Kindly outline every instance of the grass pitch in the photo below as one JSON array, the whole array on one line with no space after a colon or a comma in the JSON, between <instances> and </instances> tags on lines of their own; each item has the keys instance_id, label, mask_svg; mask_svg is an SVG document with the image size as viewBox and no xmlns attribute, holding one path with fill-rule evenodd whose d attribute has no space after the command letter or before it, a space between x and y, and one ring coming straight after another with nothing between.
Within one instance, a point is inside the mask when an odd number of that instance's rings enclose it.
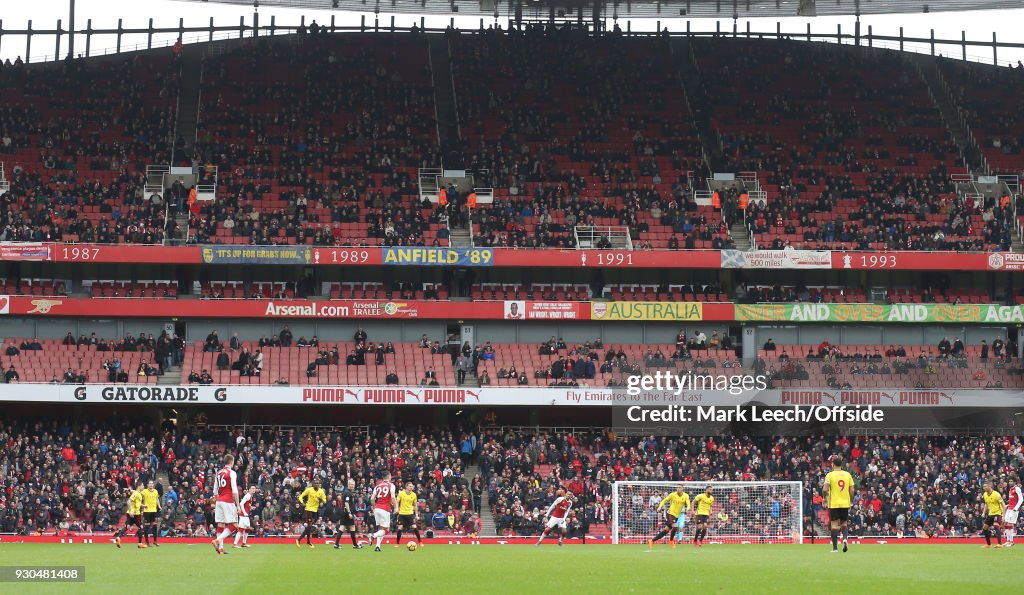
<instances>
[{"instance_id":1,"label":"grass pitch","mask_svg":"<svg viewBox=\"0 0 1024 595\"><path fill-rule=\"evenodd\" d=\"M725 593L954 593L1017 592L1022 587L1020 570L1024 565L1024 544L1012 549L988 550L972 545L853 545L849 554L831 554L829 545L710 545L699 549L684 544L673 550L662 544L650 552L646 546L570 545L559 548L552 542L539 548L528 545L483 546L431 545L414 552L386 545L382 553L318 544L314 550L287 545L262 544L256 539L251 548L217 556L209 545L163 544L160 548L138 549L128 540L121 551L108 544L0 544L0 565L74 565L86 567L86 582L69 584L3 584L0 592L48 593L111 592L247 593L440 593L467 592L494 593L536 593L541 592L614 593L720 592Z\"/></svg>"}]
</instances>

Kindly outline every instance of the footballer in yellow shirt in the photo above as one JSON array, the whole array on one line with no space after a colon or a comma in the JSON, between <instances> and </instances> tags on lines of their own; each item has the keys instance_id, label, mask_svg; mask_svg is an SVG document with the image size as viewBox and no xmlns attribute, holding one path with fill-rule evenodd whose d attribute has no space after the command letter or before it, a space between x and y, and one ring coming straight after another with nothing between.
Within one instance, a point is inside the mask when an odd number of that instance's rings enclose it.
<instances>
[{"instance_id":1,"label":"footballer in yellow shirt","mask_svg":"<svg viewBox=\"0 0 1024 595\"><path fill-rule=\"evenodd\" d=\"M130 527L134 525L136 528L136 534L140 548L147 547L142 544L143 537L142 520L143 483L139 482L135 489L127 488L128 495L127 504L125 526L116 532L113 539L114 544L119 548L121 547L121 539L125 536Z\"/></svg>"},{"instance_id":2,"label":"footballer in yellow shirt","mask_svg":"<svg viewBox=\"0 0 1024 595\"><path fill-rule=\"evenodd\" d=\"M693 504L696 509L695 520L696 518L696 528L694 536L694 545L700 548L707 535L707 522L710 515L715 500L712 487L708 486L705 491L694 498Z\"/></svg>"},{"instance_id":3,"label":"footballer in yellow shirt","mask_svg":"<svg viewBox=\"0 0 1024 595\"><path fill-rule=\"evenodd\" d=\"M680 485L676 490L663 498L656 510L661 511L668 503L668 509L664 517L664 528L655 536L647 541L650 548L653 544L668 534L671 548L675 548L676 544L675 538L679 529L677 522L683 511L690 509L690 501L689 496L685 491L684 486Z\"/></svg>"},{"instance_id":4,"label":"footballer in yellow shirt","mask_svg":"<svg viewBox=\"0 0 1024 595\"><path fill-rule=\"evenodd\" d=\"M983 508L983 534L986 540L985 548L992 548L991 537L993 527L999 528L1001 524L1001 518L1005 510L1005 504L1000 493L994 490L991 482L984 482L982 498L984 503ZM995 547L1000 548L1002 547L1001 531L996 530L997 543Z\"/></svg>"},{"instance_id":5,"label":"footballer in yellow shirt","mask_svg":"<svg viewBox=\"0 0 1024 595\"><path fill-rule=\"evenodd\" d=\"M830 523L830 534L833 547L832 551L837 553L839 535L842 534L843 548L844 553L848 551L848 535L849 513L855 489L853 477L850 473L842 469L843 459L839 456L833 456L832 461L832 471L827 474L823 483L824 496L829 505Z\"/></svg>"},{"instance_id":6,"label":"footballer in yellow shirt","mask_svg":"<svg viewBox=\"0 0 1024 595\"><path fill-rule=\"evenodd\" d=\"M154 547L159 547L158 540L158 513L161 508L159 501L159 494L155 488L153 481L149 481L147 485L146 489L141 490L144 527L143 532L148 546L149 536L152 535Z\"/></svg>"},{"instance_id":7,"label":"footballer in yellow shirt","mask_svg":"<svg viewBox=\"0 0 1024 595\"><path fill-rule=\"evenodd\" d=\"M408 483L397 493L398 509L396 540L395 547L400 547L402 534L405 529L414 532L418 544L422 545L421 537L416 518L416 509L418 498L412 483Z\"/></svg>"},{"instance_id":8,"label":"footballer in yellow shirt","mask_svg":"<svg viewBox=\"0 0 1024 595\"><path fill-rule=\"evenodd\" d=\"M301 542L304 537L309 548L313 550L314 546L311 541L312 535L312 528L318 521L318 515L319 507L327 502L327 497L325 492L321 487L321 483L319 479L315 478L310 486L305 489L298 498L299 503L304 506L304 518L305 526L303 531L299 538L295 542L297 547L301 547Z\"/></svg>"}]
</instances>

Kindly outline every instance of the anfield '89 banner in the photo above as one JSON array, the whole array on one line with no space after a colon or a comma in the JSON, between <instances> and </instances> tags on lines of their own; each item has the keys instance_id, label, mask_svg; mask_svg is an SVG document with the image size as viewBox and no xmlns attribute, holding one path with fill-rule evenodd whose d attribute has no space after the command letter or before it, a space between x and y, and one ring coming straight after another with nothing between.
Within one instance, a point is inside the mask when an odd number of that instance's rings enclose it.
<instances>
[{"instance_id":1,"label":"anfield '89 banner","mask_svg":"<svg viewBox=\"0 0 1024 595\"><path fill-rule=\"evenodd\" d=\"M486 266L492 266L494 262L494 251L489 248L468 248L464 249L433 247L384 247L382 257L383 265L439 266L469 266L473 267Z\"/></svg>"}]
</instances>

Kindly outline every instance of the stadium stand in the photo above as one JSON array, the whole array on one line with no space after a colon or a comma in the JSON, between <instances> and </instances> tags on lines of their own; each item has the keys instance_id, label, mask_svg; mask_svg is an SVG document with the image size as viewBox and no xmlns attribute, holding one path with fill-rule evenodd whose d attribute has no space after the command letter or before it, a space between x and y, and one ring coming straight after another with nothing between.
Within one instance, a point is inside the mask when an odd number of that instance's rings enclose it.
<instances>
[{"instance_id":1,"label":"stadium stand","mask_svg":"<svg viewBox=\"0 0 1024 595\"><path fill-rule=\"evenodd\" d=\"M575 245L574 225L629 226L633 240L643 248L666 249L672 236L680 246L707 248L725 245L728 235L715 211L686 199L694 171L702 168L700 142L686 107L686 100L669 55L655 43L614 37L494 33L454 36L451 41L454 74L464 132L467 168L486 171L485 179L495 190L495 203L476 210L474 236L481 246L568 247Z\"/></svg>"},{"instance_id":2,"label":"stadium stand","mask_svg":"<svg viewBox=\"0 0 1024 595\"><path fill-rule=\"evenodd\" d=\"M148 162L170 160L180 66L172 57L139 56L95 60L70 60L51 68L22 67L0 68L0 132L0 153L6 163L11 196L2 202L0 241L37 241L159 244L164 238L166 208L141 195L142 182L138 176ZM85 97L74 90L92 87L95 80L102 80L111 93L95 93Z\"/></svg>"},{"instance_id":3,"label":"stadium stand","mask_svg":"<svg viewBox=\"0 0 1024 595\"><path fill-rule=\"evenodd\" d=\"M189 224L199 243L357 245L421 245L434 243L442 226L419 204L416 178L418 166L437 162L435 109L425 40L412 36L310 36L295 44L271 40L257 41L210 59L202 90L204 104L199 125L198 160L218 168L220 186L215 204L202 207Z\"/></svg>"},{"instance_id":4,"label":"stadium stand","mask_svg":"<svg viewBox=\"0 0 1024 595\"><path fill-rule=\"evenodd\" d=\"M542 432L497 428L458 433L359 428L313 430L284 426L253 428L213 427L176 432L171 425L160 430L126 421L19 421L0 424L0 461L26 472L0 476L0 532L22 535L73 531L104 534L123 525L123 491L135 482L153 480L165 473L169 483L162 487L163 531L168 535L208 536L213 512L204 488L224 451L238 456L240 484L260 487L253 515L256 536L287 535L302 516L295 497L308 478L323 477L330 503L321 511L329 535L338 521L336 504L342 481L352 477L357 483L357 520L364 531L368 488L375 473L386 468L403 481L413 481L421 498L420 519L443 534L478 532L480 507L485 491L499 535L537 535L543 510L558 486L564 486L580 499L569 528L572 535L607 536L613 480L803 480L807 526L824 525L828 517L815 488L830 454L842 454L860 479L860 495L851 513L852 535L946 536L971 534L979 520L975 499L978 481L993 476L1006 480L1023 449L1019 438L911 437L806 438L752 437L622 438L596 431ZM642 504L640 531L652 532L658 521L649 503ZM478 464L482 474L471 482L463 475L467 464ZM722 503L727 514L740 518L730 503ZM31 468L20 469L28 461L36 462Z\"/></svg>"},{"instance_id":5,"label":"stadium stand","mask_svg":"<svg viewBox=\"0 0 1024 595\"><path fill-rule=\"evenodd\" d=\"M725 157L739 170L757 171L770 200L747 211L747 225L761 248L830 248L890 250L914 249L951 250L1009 249L1012 218L998 208L977 209L956 192L950 176L967 173L936 107L917 80L919 75L897 54L889 52L838 52L825 46L736 40L697 40L693 48L703 69L720 75L707 77L708 94L714 98L714 125L722 135ZM801 90L780 95L778 88ZM836 70L837 59L845 66Z\"/></svg>"}]
</instances>

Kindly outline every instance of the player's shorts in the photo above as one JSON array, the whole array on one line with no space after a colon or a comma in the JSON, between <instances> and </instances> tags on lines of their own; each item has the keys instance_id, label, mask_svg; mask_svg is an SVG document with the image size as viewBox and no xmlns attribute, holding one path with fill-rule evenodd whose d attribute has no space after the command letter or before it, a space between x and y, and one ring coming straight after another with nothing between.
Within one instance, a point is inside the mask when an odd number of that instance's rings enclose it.
<instances>
[{"instance_id":1,"label":"player's shorts","mask_svg":"<svg viewBox=\"0 0 1024 595\"><path fill-rule=\"evenodd\" d=\"M404 529L408 529L415 528L417 525L416 516L413 514L405 515L399 514L397 520L398 526Z\"/></svg>"},{"instance_id":2,"label":"player's shorts","mask_svg":"<svg viewBox=\"0 0 1024 595\"><path fill-rule=\"evenodd\" d=\"M237 527L239 529L250 529L251 527L250 518L247 516L241 516L238 518Z\"/></svg>"},{"instance_id":3,"label":"player's shorts","mask_svg":"<svg viewBox=\"0 0 1024 595\"><path fill-rule=\"evenodd\" d=\"M1003 522L1006 524L1014 525L1017 523L1019 511L1015 510L1006 510L1003 516Z\"/></svg>"},{"instance_id":4,"label":"player's shorts","mask_svg":"<svg viewBox=\"0 0 1024 595\"><path fill-rule=\"evenodd\" d=\"M666 526L671 527L675 527L678 520L676 516L666 513L664 520Z\"/></svg>"},{"instance_id":5,"label":"player's shorts","mask_svg":"<svg viewBox=\"0 0 1024 595\"><path fill-rule=\"evenodd\" d=\"M1000 519L1001 515L987 515L984 520L984 524L991 526L1000 525Z\"/></svg>"},{"instance_id":6,"label":"player's shorts","mask_svg":"<svg viewBox=\"0 0 1024 595\"><path fill-rule=\"evenodd\" d=\"M126 520L126 526L132 526L141 527L142 523L142 514L137 514L135 515L127 515Z\"/></svg>"},{"instance_id":7,"label":"player's shorts","mask_svg":"<svg viewBox=\"0 0 1024 595\"><path fill-rule=\"evenodd\" d=\"M345 527L354 527L356 524L355 519L352 515L343 514L339 522L340 526Z\"/></svg>"},{"instance_id":8,"label":"player's shorts","mask_svg":"<svg viewBox=\"0 0 1024 595\"><path fill-rule=\"evenodd\" d=\"M218 524L237 524L238 518L237 510L233 502L217 501L215 507L215 522Z\"/></svg>"},{"instance_id":9,"label":"player's shorts","mask_svg":"<svg viewBox=\"0 0 1024 595\"><path fill-rule=\"evenodd\" d=\"M304 510L304 514L303 517L306 524L312 523L316 523L318 520L318 512L316 511Z\"/></svg>"},{"instance_id":10,"label":"player's shorts","mask_svg":"<svg viewBox=\"0 0 1024 595\"><path fill-rule=\"evenodd\" d=\"M842 522L849 520L849 508L829 508L830 521Z\"/></svg>"},{"instance_id":11,"label":"player's shorts","mask_svg":"<svg viewBox=\"0 0 1024 595\"><path fill-rule=\"evenodd\" d=\"M549 529L557 527L563 529L567 527L567 517L556 517L552 516L548 521L546 527Z\"/></svg>"},{"instance_id":12,"label":"player's shorts","mask_svg":"<svg viewBox=\"0 0 1024 595\"><path fill-rule=\"evenodd\" d=\"M154 524L157 520L157 512L144 512L143 517L146 524Z\"/></svg>"},{"instance_id":13,"label":"player's shorts","mask_svg":"<svg viewBox=\"0 0 1024 595\"><path fill-rule=\"evenodd\" d=\"M698 524L706 524L709 518L709 515L703 515L699 514L695 516L695 519Z\"/></svg>"},{"instance_id":14,"label":"player's shorts","mask_svg":"<svg viewBox=\"0 0 1024 595\"><path fill-rule=\"evenodd\" d=\"M390 528L391 520L391 512L383 509L374 508L373 512L375 521L377 528L387 530Z\"/></svg>"}]
</instances>

